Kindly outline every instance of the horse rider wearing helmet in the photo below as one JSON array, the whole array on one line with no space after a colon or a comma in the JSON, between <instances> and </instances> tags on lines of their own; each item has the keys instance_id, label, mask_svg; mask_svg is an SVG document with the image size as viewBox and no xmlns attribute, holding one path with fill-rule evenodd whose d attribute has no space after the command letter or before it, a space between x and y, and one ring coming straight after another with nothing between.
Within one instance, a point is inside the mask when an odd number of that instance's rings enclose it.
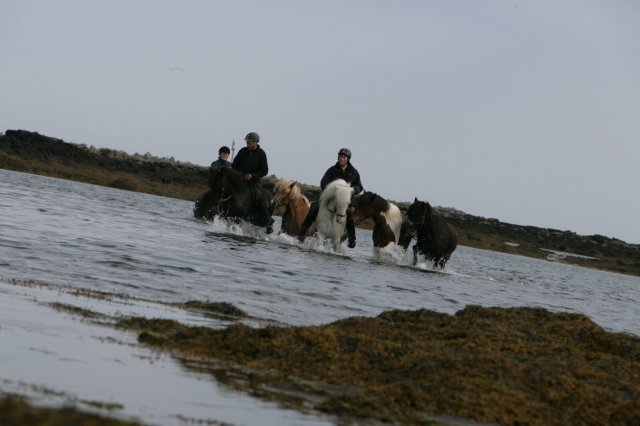
<instances>
[{"instance_id":1,"label":"horse rider wearing helmet","mask_svg":"<svg viewBox=\"0 0 640 426\"><path fill-rule=\"evenodd\" d=\"M268 174L268 167L267 156L265 152L259 145L260 137L256 132L250 132L245 136L246 146L241 149L235 157L232 164L232 168L239 171L244 174L244 179L248 182L250 187L254 194L254 198L257 207L261 214L264 214L268 219L267 233L271 233L273 220L268 206L261 202L256 192L265 191L259 183L260 179Z\"/></svg>"},{"instance_id":2,"label":"horse rider wearing helmet","mask_svg":"<svg viewBox=\"0 0 640 426\"><path fill-rule=\"evenodd\" d=\"M338 179L343 179L355 189L354 194L358 194L364 190L361 182L359 173L350 161L352 154L348 148L341 148L338 153L338 159L337 163L329 168L325 173L321 180L321 189L324 190L329 183ZM316 220L319 209L319 203L315 202L311 204L310 209L299 231L299 238L302 242L310 225ZM355 225L351 216L353 209L351 206L347 211L347 219L348 247L351 248L355 247L356 238L355 233Z\"/></svg>"}]
</instances>

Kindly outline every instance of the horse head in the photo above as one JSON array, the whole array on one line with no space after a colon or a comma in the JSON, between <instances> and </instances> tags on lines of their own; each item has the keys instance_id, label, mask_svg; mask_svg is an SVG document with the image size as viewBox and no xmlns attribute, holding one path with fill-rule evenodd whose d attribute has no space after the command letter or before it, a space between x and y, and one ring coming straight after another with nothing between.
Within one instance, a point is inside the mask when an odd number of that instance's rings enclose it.
<instances>
[{"instance_id":1,"label":"horse head","mask_svg":"<svg viewBox=\"0 0 640 426\"><path fill-rule=\"evenodd\" d=\"M274 201L277 206L283 206L288 204L291 200L295 199L301 195L301 191L300 188L295 181L293 182L283 178L281 178L275 183L274 188Z\"/></svg>"},{"instance_id":2,"label":"horse head","mask_svg":"<svg viewBox=\"0 0 640 426\"><path fill-rule=\"evenodd\" d=\"M414 202L409 208L407 212L407 218L410 225L412 227L425 224L432 213L432 209L431 205L427 202L420 201L414 197Z\"/></svg>"},{"instance_id":3,"label":"horse head","mask_svg":"<svg viewBox=\"0 0 640 426\"><path fill-rule=\"evenodd\" d=\"M340 224L346 223L347 210L351 201L351 197L356 190L341 178L330 183L321 194L320 201L321 209L323 206L329 210L337 223Z\"/></svg>"},{"instance_id":4,"label":"horse head","mask_svg":"<svg viewBox=\"0 0 640 426\"><path fill-rule=\"evenodd\" d=\"M212 210L217 214L227 214L232 205L236 201L235 198L241 193L245 193L249 190L247 184L244 180L244 177L242 173L234 169L223 167L210 172L209 181L210 191L212 195L212 204L216 207Z\"/></svg>"},{"instance_id":5,"label":"horse head","mask_svg":"<svg viewBox=\"0 0 640 426\"><path fill-rule=\"evenodd\" d=\"M212 193L216 202L223 201L231 196L233 192L229 178L229 172L231 169L224 167L210 172L209 177L209 186Z\"/></svg>"},{"instance_id":6,"label":"horse head","mask_svg":"<svg viewBox=\"0 0 640 426\"><path fill-rule=\"evenodd\" d=\"M356 221L360 221L375 214L389 210L389 204L387 200L372 192L367 191L356 199L355 204L355 209L351 217Z\"/></svg>"}]
</instances>

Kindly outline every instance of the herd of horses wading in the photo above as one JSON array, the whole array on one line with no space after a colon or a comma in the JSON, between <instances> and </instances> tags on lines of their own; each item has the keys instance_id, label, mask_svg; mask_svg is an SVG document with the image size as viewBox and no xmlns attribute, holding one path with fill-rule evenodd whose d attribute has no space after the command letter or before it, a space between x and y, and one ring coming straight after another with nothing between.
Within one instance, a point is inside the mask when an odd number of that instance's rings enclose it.
<instances>
[{"instance_id":1,"label":"herd of horses wading","mask_svg":"<svg viewBox=\"0 0 640 426\"><path fill-rule=\"evenodd\" d=\"M260 212L268 211L271 215L276 207L284 207L280 232L298 238L299 230L310 208L310 202L297 182L281 178L275 184L273 194L257 185L244 180L242 173L230 168L221 168L212 171L209 176L209 189L195 201L194 217L213 221L216 217L229 221L237 222L244 221L259 227L270 226L270 219ZM365 192L353 200L355 208L351 214L356 224L371 217L374 224L372 232L373 245L376 250L386 250L396 245L406 250L415 237L416 242L413 248L413 264L417 264L419 255L432 262L435 268L443 268L457 245L457 234L454 228L427 202L416 199L406 212L402 212L398 206L372 192ZM342 243L347 237L346 224L348 210L354 196L354 190L345 180L339 179L330 183L322 192L318 200L319 210L314 226L309 227L305 236L316 236L321 243L325 240L331 241L335 252L342 253Z\"/></svg>"}]
</instances>

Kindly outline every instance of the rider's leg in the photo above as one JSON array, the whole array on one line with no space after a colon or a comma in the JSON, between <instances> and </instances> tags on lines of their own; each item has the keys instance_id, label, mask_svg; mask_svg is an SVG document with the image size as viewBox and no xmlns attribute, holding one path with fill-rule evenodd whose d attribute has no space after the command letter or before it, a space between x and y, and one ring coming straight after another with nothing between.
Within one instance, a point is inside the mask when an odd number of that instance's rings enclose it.
<instances>
[{"instance_id":1,"label":"rider's leg","mask_svg":"<svg viewBox=\"0 0 640 426\"><path fill-rule=\"evenodd\" d=\"M354 248L356 244L355 223L351 215L352 211L351 213L350 208L347 212L347 220L346 225L348 237L348 247L350 248Z\"/></svg>"}]
</instances>

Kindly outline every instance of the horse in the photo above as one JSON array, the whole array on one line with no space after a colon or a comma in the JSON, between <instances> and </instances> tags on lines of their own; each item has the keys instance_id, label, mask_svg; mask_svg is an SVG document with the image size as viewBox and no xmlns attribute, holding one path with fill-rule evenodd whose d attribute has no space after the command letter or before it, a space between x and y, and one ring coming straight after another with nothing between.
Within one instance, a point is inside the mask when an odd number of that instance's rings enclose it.
<instances>
[{"instance_id":1,"label":"horse","mask_svg":"<svg viewBox=\"0 0 640 426\"><path fill-rule=\"evenodd\" d=\"M319 196L319 209L316 221L317 232L321 241L325 239L331 240L335 252L341 251L341 242L345 240L347 236L346 226L347 216L347 212L352 196L355 191L344 179L337 179L328 184Z\"/></svg>"},{"instance_id":2,"label":"horse","mask_svg":"<svg viewBox=\"0 0 640 426\"><path fill-rule=\"evenodd\" d=\"M245 180L243 173L233 169L225 167L209 171L209 190L200 196L194 209L194 217L212 219L216 216L236 220L243 220L256 226L267 227L267 233L273 221L271 217L272 210L271 195L257 183L253 183Z\"/></svg>"},{"instance_id":3,"label":"horse","mask_svg":"<svg viewBox=\"0 0 640 426\"><path fill-rule=\"evenodd\" d=\"M417 257L418 253L423 254L428 259L433 261L433 266L443 268L454 250L456 249L458 240L455 228L444 220L440 214L427 202L419 201L416 197L413 203L407 211L407 215L410 226L417 232L417 241L413 248L414 256L414 266L417 262Z\"/></svg>"},{"instance_id":4,"label":"horse","mask_svg":"<svg viewBox=\"0 0 640 426\"><path fill-rule=\"evenodd\" d=\"M303 193L299 183L282 178L274 184L274 193L273 200L276 207L285 206L285 211L282 217L282 222L280 232L296 237L303 222L306 217L310 207L310 202ZM306 237L315 234L315 226L311 225L306 233Z\"/></svg>"},{"instance_id":5,"label":"horse","mask_svg":"<svg viewBox=\"0 0 640 426\"><path fill-rule=\"evenodd\" d=\"M392 244L401 246L405 251L411 242L411 236L409 226L407 221L403 216L398 206L386 200L380 196L372 192L367 191L357 199L352 217L356 221L360 221L370 217L374 220L374 227L372 233L373 244L375 248L380 249L384 248Z\"/></svg>"}]
</instances>

